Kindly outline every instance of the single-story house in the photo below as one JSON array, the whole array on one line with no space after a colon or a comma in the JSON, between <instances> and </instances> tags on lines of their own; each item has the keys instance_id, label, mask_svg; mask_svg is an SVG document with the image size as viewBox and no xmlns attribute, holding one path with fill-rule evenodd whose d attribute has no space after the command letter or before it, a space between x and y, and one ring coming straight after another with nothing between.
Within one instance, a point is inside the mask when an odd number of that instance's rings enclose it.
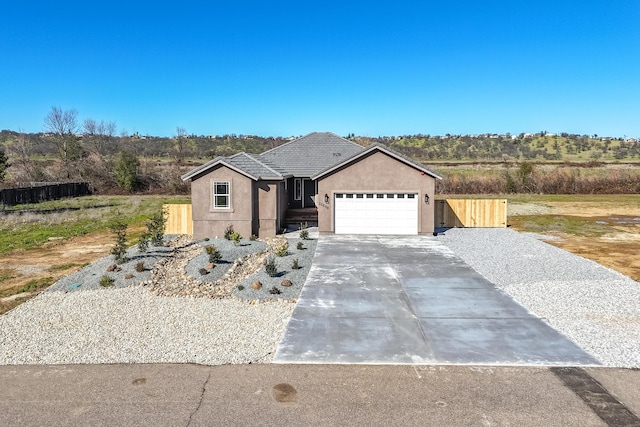
<instances>
[{"instance_id":1,"label":"single-story house","mask_svg":"<svg viewBox=\"0 0 640 427\"><path fill-rule=\"evenodd\" d=\"M435 180L443 178L427 167L381 144L375 144L365 147L329 132L308 134L260 154L239 153L228 157L218 157L182 176L183 181L191 180L193 232L196 239L222 237L229 224L243 236L271 237L280 232L288 222L294 222L300 218L317 223L320 234L431 234L434 230L434 206Z\"/></svg>"}]
</instances>

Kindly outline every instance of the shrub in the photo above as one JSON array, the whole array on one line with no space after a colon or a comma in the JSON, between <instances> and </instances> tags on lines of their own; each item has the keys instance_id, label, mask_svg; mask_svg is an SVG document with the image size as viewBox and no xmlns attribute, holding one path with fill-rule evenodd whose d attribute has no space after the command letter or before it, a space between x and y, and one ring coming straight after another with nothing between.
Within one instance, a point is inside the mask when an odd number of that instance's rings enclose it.
<instances>
[{"instance_id":1,"label":"shrub","mask_svg":"<svg viewBox=\"0 0 640 427\"><path fill-rule=\"evenodd\" d=\"M232 223L225 228L225 232L224 237L226 240L232 240L232 234L235 234L234 229Z\"/></svg>"},{"instance_id":2,"label":"shrub","mask_svg":"<svg viewBox=\"0 0 640 427\"><path fill-rule=\"evenodd\" d=\"M244 286L243 285L239 285L238 284L237 289L240 291L244 290Z\"/></svg>"},{"instance_id":3,"label":"shrub","mask_svg":"<svg viewBox=\"0 0 640 427\"><path fill-rule=\"evenodd\" d=\"M114 279L107 275L103 275L100 280L99 282L100 286L105 287L110 287L114 285Z\"/></svg>"},{"instance_id":4,"label":"shrub","mask_svg":"<svg viewBox=\"0 0 640 427\"><path fill-rule=\"evenodd\" d=\"M270 294L281 294L281 292L278 288L274 286L275 287L272 287L269 291Z\"/></svg>"},{"instance_id":5,"label":"shrub","mask_svg":"<svg viewBox=\"0 0 640 427\"><path fill-rule=\"evenodd\" d=\"M304 249L304 247L303 242L299 241L296 246L298 250L300 250Z\"/></svg>"},{"instance_id":6,"label":"shrub","mask_svg":"<svg viewBox=\"0 0 640 427\"><path fill-rule=\"evenodd\" d=\"M241 242L242 237L239 233L235 232L233 232L230 236L230 240L232 240L236 246L237 245Z\"/></svg>"},{"instance_id":7,"label":"shrub","mask_svg":"<svg viewBox=\"0 0 640 427\"><path fill-rule=\"evenodd\" d=\"M219 262L222 258L222 256L217 248L213 245L208 245L205 249L207 254L209 258L209 262L215 264Z\"/></svg>"},{"instance_id":8,"label":"shrub","mask_svg":"<svg viewBox=\"0 0 640 427\"><path fill-rule=\"evenodd\" d=\"M110 225L110 230L114 233L115 237L115 243L111 250L111 254L113 255L115 260L118 264L122 264L128 261L126 254L127 247L126 246L126 237L127 225L120 219L115 219Z\"/></svg>"},{"instance_id":9,"label":"shrub","mask_svg":"<svg viewBox=\"0 0 640 427\"><path fill-rule=\"evenodd\" d=\"M141 261L136 264L135 268L137 272L141 272L145 270L144 262Z\"/></svg>"},{"instance_id":10,"label":"shrub","mask_svg":"<svg viewBox=\"0 0 640 427\"><path fill-rule=\"evenodd\" d=\"M143 253L146 253L148 249L150 236L148 232L144 232L139 236L138 247L139 251Z\"/></svg>"},{"instance_id":11,"label":"shrub","mask_svg":"<svg viewBox=\"0 0 640 427\"><path fill-rule=\"evenodd\" d=\"M114 161L114 165L113 169L116 183L122 188L131 193L138 189L140 185L140 178L138 174L138 170L140 166L140 162L136 155L133 154L126 151L120 151Z\"/></svg>"},{"instance_id":12,"label":"shrub","mask_svg":"<svg viewBox=\"0 0 640 427\"><path fill-rule=\"evenodd\" d=\"M266 273L271 277L275 277L278 273L277 269L277 265L273 256L269 256L263 261Z\"/></svg>"},{"instance_id":13,"label":"shrub","mask_svg":"<svg viewBox=\"0 0 640 427\"><path fill-rule=\"evenodd\" d=\"M275 254L279 257L283 257L287 255L289 246L288 243L286 243L279 247L275 250Z\"/></svg>"},{"instance_id":14,"label":"shrub","mask_svg":"<svg viewBox=\"0 0 640 427\"><path fill-rule=\"evenodd\" d=\"M309 238L308 223L302 223L301 225L300 223L300 228L299 237L304 240L306 240Z\"/></svg>"},{"instance_id":15,"label":"shrub","mask_svg":"<svg viewBox=\"0 0 640 427\"><path fill-rule=\"evenodd\" d=\"M300 269L299 262L300 261L296 258L294 259L293 259L291 268L294 270Z\"/></svg>"},{"instance_id":16,"label":"shrub","mask_svg":"<svg viewBox=\"0 0 640 427\"><path fill-rule=\"evenodd\" d=\"M164 238L164 231L167 220L168 213L164 210L160 210L152 215L145 223L148 232L149 238L153 246L164 246L163 236Z\"/></svg>"}]
</instances>

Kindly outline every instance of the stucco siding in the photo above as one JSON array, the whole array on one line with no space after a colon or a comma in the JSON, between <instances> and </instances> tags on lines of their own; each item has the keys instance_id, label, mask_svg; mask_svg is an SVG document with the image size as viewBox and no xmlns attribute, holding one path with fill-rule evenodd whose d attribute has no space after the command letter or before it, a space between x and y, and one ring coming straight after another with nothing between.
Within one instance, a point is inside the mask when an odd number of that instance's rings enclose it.
<instances>
[{"instance_id":1,"label":"stucco siding","mask_svg":"<svg viewBox=\"0 0 640 427\"><path fill-rule=\"evenodd\" d=\"M227 226L232 224L235 230L245 237L249 237L252 233L252 214L253 210L252 203L252 180L245 176L224 166L222 166L194 179L191 186L193 210L194 234L195 239L222 237ZM230 207L226 209L217 209L213 207L213 185L214 181L228 181L230 185Z\"/></svg>"},{"instance_id":2,"label":"stucco siding","mask_svg":"<svg viewBox=\"0 0 640 427\"><path fill-rule=\"evenodd\" d=\"M434 230L434 208L435 178L379 151L378 151L321 178L318 183L318 222L319 232L325 234L334 233L334 193L362 192L379 193L383 192L394 193L405 193L410 192L418 194L418 234L431 234ZM430 204L425 204L425 194L429 196ZM325 203L325 194L328 195L329 203Z\"/></svg>"}]
</instances>

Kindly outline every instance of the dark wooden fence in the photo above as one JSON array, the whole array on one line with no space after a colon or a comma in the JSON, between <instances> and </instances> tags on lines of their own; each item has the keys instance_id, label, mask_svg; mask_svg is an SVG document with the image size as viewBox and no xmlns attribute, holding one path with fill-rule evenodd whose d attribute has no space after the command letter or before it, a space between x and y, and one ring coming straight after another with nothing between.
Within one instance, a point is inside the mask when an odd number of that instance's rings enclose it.
<instances>
[{"instance_id":1,"label":"dark wooden fence","mask_svg":"<svg viewBox=\"0 0 640 427\"><path fill-rule=\"evenodd\" d=\"M21 204L38 203L44 201L64 198L84 196L92 193L90 184L85 182L80 183L52 183L27 187L6 189L0 190L0 204L10 206Z\"/></svg>"}]
</instances>

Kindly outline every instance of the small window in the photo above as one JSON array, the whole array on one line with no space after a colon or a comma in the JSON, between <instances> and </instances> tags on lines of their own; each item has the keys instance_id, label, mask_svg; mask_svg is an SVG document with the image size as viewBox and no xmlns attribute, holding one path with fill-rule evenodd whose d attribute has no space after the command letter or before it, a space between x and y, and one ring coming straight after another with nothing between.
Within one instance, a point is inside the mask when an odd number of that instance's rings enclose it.
<instances>
[{"instance_id":1,"label":"small window","mask_svg":"<svg viewBox=\"0 0 640 427\"><path fill-rule=\"evenodd\" d=\"M294 200L298 201L302 199L302 179L300 178L295 178L294 181Z\"/></svg>"},{"instance_id":2,"label":"small window","mask_svg":"<svg viewBox=\"0 0 640 427\"><path fill-rule=\"evenodd\" d=\"M405 194L397 194L397 198L400 199L401 199L405 198Z\"/></svg>"},{"instance_id":3,"label":"small window","mask_svg":"<svg viewBox=\"0 0 640 427\"><path fill-rule=\"evenodd\" d=\"M360 199L364 198L364 195L362 194L356 194L356 198Z\"/></svg>"},{"instance_id":4,"label":"small window","mask_svg":"<svg viewBox=\"0 0 640 427\"><path fill-rule=\"evenodd\" d=\"M384 195L382 194L376 194L376 198L380 199L384 197Z\"/></svg>"},{"instance_id":5,"label":"small window","mask_svg":"<svg viewBox=\"0 0 640 427\"><path fill-rule=\"evenodd\" d=\"M352 194L346 194L346 198L353 198L354 195Z\"/></svg>"},{"instance_id":6,"label":"small window","mask_svg":"<svg viewBox=\"0 0 640 427\"><path fill-rule=\"evenodd\" d=\"M368 194L367 193L366 198L371 199L373 198L373 194Z\"/></svg>"},{"instance_id":7,"label":"small window","mask_svg":"<svg viewBox=\"0 0 640 427\"><path fill-rule=\"evenodd\" d=\"M387 193L386 198L391 199L395 198L394 197L394 194L388 194Z\"/></svg>"},{"instance_id":8,"label":"small window","mask_svg":"<svg viewBox=\"0 0 640 427\"><path fill-rule=\"evenodd\" d=\"M414 194L409 194L408 193L407 198L412 199L414 199L416 195Z\"/></svg>"},{"instance_id":9,"label":"small window","mask_svg":"<svg viewBox=\"0 0 640 427\"><path fill-rule=\"evenodd\" d=\"M213 183L213 192L214 208L219 209L226 209L230 208L230 182L226 181L218 181Z\"/></svg>"},{"instance_id":10,"label":"small window","mask_svg":"<svg viewBox=\"0 0 640 427\"><path fill-rule=\"evenodd\" d=\"M337 198L343 198L343 194L339 193L334 196Z\"/></svg>"}]
</instances>

